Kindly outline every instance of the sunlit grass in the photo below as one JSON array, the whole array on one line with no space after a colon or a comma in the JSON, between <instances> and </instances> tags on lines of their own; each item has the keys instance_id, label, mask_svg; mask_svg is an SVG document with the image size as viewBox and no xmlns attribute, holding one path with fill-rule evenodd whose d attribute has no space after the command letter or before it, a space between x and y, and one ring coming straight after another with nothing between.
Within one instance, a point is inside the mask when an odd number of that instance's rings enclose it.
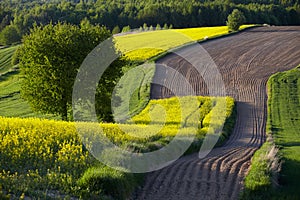
<instances>
[{"instance_id":1,"label":"sunlit grass","mask_svg":"<svg viewBox=\"0 0 300 200\"><path fill-rule=\"evenodd\" d=\"M300 67L286 72L277 73L270 78L268 82L269 97L268 104L268 110L267 131L274 139L274 143L267 142L262 146L260 150L255 153L250 170L246 178L245 185L245 189L243 199L300 199L299 183L300 175L299 171L300 165L300 81ZM279 149L279 154L282 160L282 170L279 175L280 176L279 180L275 180L281 185L278 187L271 187L274 186L274 174L270 167L274 166L271 162L279 158L274 157L268 160L266 155L269 154L270 149L275 144Z\"/></svg>"},{"instance_id":2,"label":"sunlit grass","mask_svg":"<svg viewBox=\"0 0 300 200\"><path fill-rule=\"evenodd\" d=\"M281 193L288 199L300 199L299 183L300 175L299 169L300 165L300 125L300 66L297 68L286 72L278 73L271 78L268 85L271 92L271 97L269 101L269 121L271 130L274 136L276 145L279 145L284 162L283 163L281 175L281 185L282 183Z\"/></svg>"},{"instance_id":3,"label":"sunlit grass","mask_svg":"<svg viewBox=\"0 0 300 200\"><path fill-rule=\"evenodd\" d=\"M20 45L15 45L17 46L13 46L0 49L0 74L2 74L10 70L12 66L11 62L11 58L15 51L19 46Z\"/></svg>"}]
</instances>

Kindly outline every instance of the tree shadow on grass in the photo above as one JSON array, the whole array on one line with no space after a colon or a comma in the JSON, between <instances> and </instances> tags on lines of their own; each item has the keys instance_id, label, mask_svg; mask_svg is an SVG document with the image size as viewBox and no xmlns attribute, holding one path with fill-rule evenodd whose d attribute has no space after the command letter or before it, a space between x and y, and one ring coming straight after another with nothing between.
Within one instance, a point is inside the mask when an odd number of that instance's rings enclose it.
<instances>
[{"instance_id":1,"label":"tree shadow on grass","mask_svg":"<svg viewBox=\"0 0 300 200\"><path fill-rule=\"evenodd\" d=\"M12 70L14 71L10 71L3 74L0 74L0 81L5 81L12 76L20 73L20 71L18 70Z\"/></svg>"},{"instance_id":2,"label":"tree shadow on grass","mask_svg":"<svg viewBox=\"0 0 300 200\"><path fill-rule=\"evenodd\" d=\"M288 147L300 146L300 142L294 141L296 142L286 142L283 144L281 144L281 146ZM299 169L300 169L300 168L299 167Z\"/></svg>"},{"instance_id":3,"label":"tree shadow on grass","mask_svg":"<svg viewBox=\"0 0 300 200\"><path fill-rule=\"evenodd\" d=\"M293 159L289 159L285 158L283 163L282 166L282 170L280 174L279 180L280 186L276 192L277 195L277 192L279 196L283 198L280 199L300 199L299 181L300 177L300 162L296 160Z\"/></svg>"}]
</instances>

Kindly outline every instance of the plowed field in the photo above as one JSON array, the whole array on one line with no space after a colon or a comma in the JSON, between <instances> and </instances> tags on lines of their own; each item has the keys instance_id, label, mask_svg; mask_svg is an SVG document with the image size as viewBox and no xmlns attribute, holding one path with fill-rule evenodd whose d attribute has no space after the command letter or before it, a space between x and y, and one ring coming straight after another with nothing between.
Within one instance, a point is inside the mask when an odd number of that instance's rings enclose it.
<instances>
[{"instance_id":1,"label":"plowed field","mask_svg":"<svg viewBox=\"0 0 300 200\"><path fill-rule=\"evenodd\" d=\"M203 159L199 159L197 154L186 156L181 158L171 165L161 170L153 172L147 175L145 185L132 197L135 199L164 200L169 199L181 200L200 199L210 200L221 199L237 199L240 191L243 185L243 180L249 168L252 155L262 144L265 140L266 136L265 129L267 113L267 91L266 84L269 77L276 72L292 69L300 63L300 27L258 27L230 36L202 43L201 44L214 60L223 78L228 96L232 96L236 99L238 116L234 130L230 138L222 147L213 149L209 155ZM187 62L181 57L175 54L170 54L158 61L158 62L169 66L181 73L187 78L195 90L197 95L208 95L208 90L200 74ZM167 89L153 84L151 91L151 96L153 99L170 97L173 94ZM197 49L196 45L192 45L179 50L183 55L184 53L191 57L196 56ZM166 78L168 71L162 72L156 72L155 78ZM173 80L174 84L177 80Z\"/></svg>"}]
</instances>

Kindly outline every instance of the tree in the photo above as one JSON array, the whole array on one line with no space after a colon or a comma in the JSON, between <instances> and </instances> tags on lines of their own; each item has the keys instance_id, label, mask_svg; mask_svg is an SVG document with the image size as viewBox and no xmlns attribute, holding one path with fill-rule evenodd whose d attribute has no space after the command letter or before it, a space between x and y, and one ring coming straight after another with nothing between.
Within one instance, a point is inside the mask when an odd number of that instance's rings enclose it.
<instances>
[{"instance_id":1,"label":"tree","mask_svg":"<svg viewBox=\"0 0 300 200\"><path fill-rule=\"evenodd\" d=\"M143 25L143 29L144 31L148 31L149 30L147 24L145 22Z\"/></svg>"},{"instance_id":2,"label":"tree","mask_svg":"<svg viewBox=\"0 0 300 200\"><path fill-rule=\"evenodd\" d=\"M94 49L99 43L111 36L111 32L104 27L97 26L93 26L86 20L79 26L58 23L57 25L50 24L45 26L34 26L29 35L24 37L24 43L20 51L20 66L23 77L21 88L21 96L26 99L34 110L44 113L56 114L61 116L62 120L67 120L71 119L70 114L72 114L72 91L74 82L79 68L81 64L90 51ZM103 75L98 85L112 82L120 76L122 67L118 66L113 69L116 72L113 74ZM106 102L107 98L99 100Z\"/></svg>"},{"instance_id":3,"label":"tree","mask_svg":"<svg viewBox=\"0 0 300 200\"><path fill-rule=\"evenodd\" d=\"M161 30L161 28L160 24L157 24L155 30Z\"/></svg>"},{"instance_id":4,"label":"tree","mask_svg":"<svg viewBox=\"0 0 300 200\"><path fill-rule=\"evenodd\" d=\"M245 23L246 20L244 14L240 11L238 9L234 9L232 13L229 15L226 23L228 27L229 32L236 31L238 31L240 26L244 23Z\"/></svg>"},{"instance_id":5,"label":"tree","mask_svg":"<svg viewBox=\"0 0 300 200\"><path fill-rule=\"evenodd\" d=\"M116 34L120 33L120 29L119 26L115 26L113 30L112 29L112 34Z\"/></svg>"},{"instance_id":6,"label":"tree","mask_svg":"<svg viewBox=\"0 0 300 200\"><path fill-rule=\"evenodd\" d=\"M7 26L1 31L0 36L0 43L3 45L10 45L17 42L20 42L21 38L21 36L18 32L17 28L13 25L9 25Z\"/></svg>"},{"instance_id":7,"label":"tree","mask_svg":"<svg viewBox=\"0 0 300 200\"><path fill-rule=\"evenodd\" d=\"M127 32L128 32L132 29L131 28L128 24L128 26L124 26L122 30L122 33Z\"/></svg>"},{"instance_id":8,"label":"tree","mask_svg":"<svg viewBox=\"0 0 300 200\"><path fill-rule=\"evenodd\" d=\"M169 28L166 22L163 27L164 31L165 30Z\"/></svg>"}]
</instances>

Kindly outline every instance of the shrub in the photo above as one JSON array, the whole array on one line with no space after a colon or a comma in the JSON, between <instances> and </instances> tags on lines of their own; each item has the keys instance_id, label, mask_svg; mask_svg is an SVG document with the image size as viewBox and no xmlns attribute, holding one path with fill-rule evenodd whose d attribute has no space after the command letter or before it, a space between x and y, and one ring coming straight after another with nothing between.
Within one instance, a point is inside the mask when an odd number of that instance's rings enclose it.
<instances>
[{"instance_id":1,"label":"shrub","mask_svg":"<svg viewBox=\"0 0 300 200\"><path fill-rule=\"evenodd\" d=\"M83 198L89 198L94 195L102 195L111 196L116 199L125 199L131 194L135 187L139 182L138 178L132 174L119 171L112 169L112 168L100 166L101 167L92 167L87 170L82 177L78 182L78 186L82 189L81 193Z\"/></svg>"}]
</instances>

